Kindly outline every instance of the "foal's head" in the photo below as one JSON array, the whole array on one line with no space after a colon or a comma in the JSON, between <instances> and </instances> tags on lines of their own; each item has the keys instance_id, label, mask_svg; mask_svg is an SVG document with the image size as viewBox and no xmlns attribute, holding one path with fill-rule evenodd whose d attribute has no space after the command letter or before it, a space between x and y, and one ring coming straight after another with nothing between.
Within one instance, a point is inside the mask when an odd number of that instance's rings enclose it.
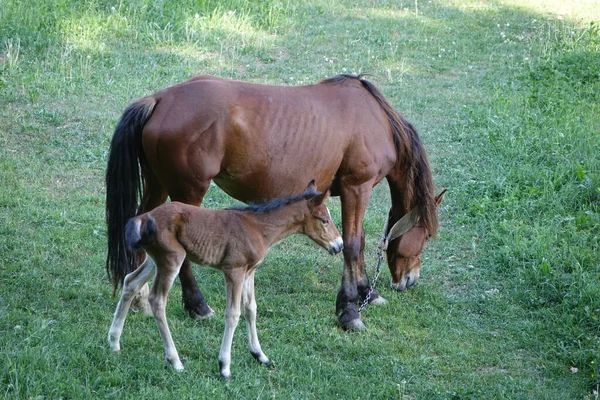
<instances>
[{"instance_id":1,"label":"foal's head","mask_svg":"<svg viewBox=\"0 0 600 400\"><path fill-rule=\"evenodd\" d=\"M387 251L388 264L391 275L391 287L396 290L402 291L414 285L418 280L420 276L420 257L425 244L430 235L426 228L420 219L416 224L405 233L395 240L389 243ZM445 189L435 198L437 205L440 204L446 191Z\"/></svg>"},{"instance_id":2,"label":"foal's head","mask_svg":"<svg viewBox=\"0 0 600 400\"><path fill-rule=\"evenodd\" d=\"M327 250L333 255L342 251L343 247L343 241L340 234L332 220L329 210L325 205L325 201L330 195L329 191L322 193L317 193L315 184L313 179L304 193L315 193L307 198L308 212L303 221L302 232L319 245Z\"/></svg>"}]
</instances>

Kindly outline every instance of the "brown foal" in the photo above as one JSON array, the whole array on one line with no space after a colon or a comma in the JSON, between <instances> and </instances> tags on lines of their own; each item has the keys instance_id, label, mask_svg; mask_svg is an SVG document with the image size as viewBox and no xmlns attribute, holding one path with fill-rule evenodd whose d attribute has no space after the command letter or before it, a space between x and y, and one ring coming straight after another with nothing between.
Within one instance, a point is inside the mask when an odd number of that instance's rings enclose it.
<instances>
[{"instance_id":1,"label":"brown foal","mask_svg":"<svg viewBox=\"0 0 600 400\"><path fill-rule=\"evenodd\" d=\"M185 260L219 269L225 274L227 301L225 316L225 330L219 356L220 374L227 379L231 376L230 367L232 339L243 307L247 327L250 353L261 363L268 364L269 360L261 349L256 330L256 304L254 292L254 271L272 245L292 234L302 233L334 255L343 250L343 241L324 203L330 192L318 193L313 180L302 194L292 198L275 200L266 204L237 209L211 210L176 202L164 204L129 221L125 229L125 242L128 247L135 250L144 249L150 255L139 268L125 277L123 289L108 336L109 345L113 351L120 351L120 337L132 299L139 289L155 275L155 280L149 298L153 314L157 322L165 349L166 358L176 371L182 370L183 366L176 349L167 323L165 311L168 293Z\"/></svg>"}]
</instances>

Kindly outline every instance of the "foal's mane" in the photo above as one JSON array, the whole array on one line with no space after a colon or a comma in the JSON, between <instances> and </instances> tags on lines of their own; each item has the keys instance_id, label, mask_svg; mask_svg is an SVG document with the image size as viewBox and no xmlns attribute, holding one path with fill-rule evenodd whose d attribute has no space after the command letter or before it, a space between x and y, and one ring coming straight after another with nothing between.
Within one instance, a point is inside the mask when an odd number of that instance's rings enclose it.
<instances>
[{"instance_id":1,"label":"foal's mane","mask_svg":"<svg viewBox=\"0 0 600 400\"><path fill-rule=\"evenodd\" d=\"M296 203L300 201L308 199L320 194L319 192L307 190L302 194L287 198L282 198L276 199L263 203L256 204L252 203L248 205L242 206L234 206L226 209L229 210L246 211L255 214L262 214L270 212L291 204Z\"/></svg>"},{"instance_id":2,"label":"foal's mane","mask_svg":"<svg viewBox=\"0 0 600 400\"><path fill-rule=\"evenodd\" d=\"M430 235L436 236L438 228L437 205L435 199L435 193L431 170L424 146L414 126L404 119L376 86L364 78L365 74L354 75L350 74L342 74L321 81L322 84L337 83L343 83L348 80L359 80L365 89L375 98L386 114L390 123L393 134L394 144L398 154L398 165L404 174L405 184L404 199L404 207L407 211L414 206L418 207L421 218L425 227Z\"/></svg>"}]
</instances>

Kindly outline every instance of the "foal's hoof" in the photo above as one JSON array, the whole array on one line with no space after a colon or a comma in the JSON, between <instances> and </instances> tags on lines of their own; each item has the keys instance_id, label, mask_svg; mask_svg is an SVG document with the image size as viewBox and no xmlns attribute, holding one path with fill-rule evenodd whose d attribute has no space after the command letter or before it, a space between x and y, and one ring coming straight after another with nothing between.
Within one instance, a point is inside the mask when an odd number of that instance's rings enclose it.
<instances>
[{"instance_id":1,"label":"foal's hoof","mask_svg":"<svg viewBox=\"0 0 600 400\"><path fill-rule=\"evenodd\" d=\"M222 379L226 381L230 381L231 379L231 373L228 369L227 371L221 370L220 373Z\"/></svg>"},{"instance_id":2,"label":"foal's hoof","mask_svg":"<svg viewBox=\"0 0 600 400\"><path fill-rule=\"evenodd\" d=\"M176 372L180 372L184 370L184 366L183 365L179 359L172 359L166 358L166 360L172 367Z\"/></svg>"},{"instance_id":3,"label":"foal's hoof","mask_svg":"<svg viewBox=\"0 0 600 400\"><path fill-rule=\"evenodd\" d=\"M251 352L252 355L257 361L266 366L268 366L272 363L271 362L264 353L260 352Z\"/></svg>"},{"instance_id":4,"label":"foal's hoof","mask_svg":"<svg viewBox=\"0 0 600 400\"><path fill-rule=\"evenodd\" d=\"M119 339L116 338L116 337L109 333L108 337L108 341L110 349L114 352L120 352L121 350Z\"/></svg>"},{"instance_id":5,"label":"foal's hoof","mask_svg":"<svg viewBox=\"0 0 600 400\"><path fill-rule=\"evenodd\" d=\"M355 319L343 324L343 328L347 331L360 331L366 329L366 325L359 319Z\"/></svg>"}]
</instances>

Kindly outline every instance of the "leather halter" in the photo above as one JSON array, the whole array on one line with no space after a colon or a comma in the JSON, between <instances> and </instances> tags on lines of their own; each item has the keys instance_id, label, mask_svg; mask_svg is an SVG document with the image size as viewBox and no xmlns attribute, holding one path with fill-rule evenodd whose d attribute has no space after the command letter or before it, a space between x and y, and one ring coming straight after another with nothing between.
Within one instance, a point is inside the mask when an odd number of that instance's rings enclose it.
<instances>
[{"instance_id":1,"label":"leather halter","mask_svg":"<svg viewBox=\"0 0 600 400\"><path fill-rule=\"evenodd\" d=\"M414 207L391 227L388 233L388 227L389 219L385 224L383 232L384 232L382 240L381 247L382 251L386 251L389 243L394 240L406 233L416 225L420 218L416 207Z\"/></svg>"}]
</instances>

